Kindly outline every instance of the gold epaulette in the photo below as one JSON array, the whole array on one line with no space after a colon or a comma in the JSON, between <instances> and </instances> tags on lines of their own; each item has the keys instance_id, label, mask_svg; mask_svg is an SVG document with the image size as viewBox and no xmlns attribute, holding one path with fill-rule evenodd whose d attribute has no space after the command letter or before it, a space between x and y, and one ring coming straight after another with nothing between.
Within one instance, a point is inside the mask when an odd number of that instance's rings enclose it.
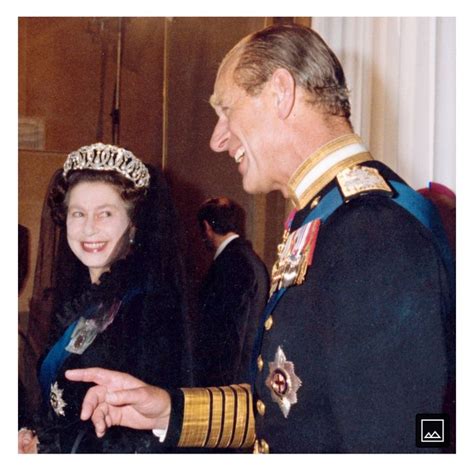
<instances>
[{"instance_id":1,"label":"gold epaulette","mask_svg":"<svg viewBox=\"0 0 474 467\"><path fill-rule=\"evenodd\" d=\"M183 424L178 446L183 447L232 448L250 447L255 439L255 424L253 412L251 389L248 384L221 387L199 388L182 388L184 395L184 405Z\"/></svg>"},{"instance_id":2,"label":"gold epaulette","mask_svg":"<svg viewBox=\"0 0 474 467\"><path fill-rule=\"evenodd\" d=\"M346 201L347 201L359 195L371 192L376 192L383 193L390 196L394 193L385 180L380 174L377 169L371 167L356 165L341 170L336 176L339 187Z\"/></svg>"}]
</instances>

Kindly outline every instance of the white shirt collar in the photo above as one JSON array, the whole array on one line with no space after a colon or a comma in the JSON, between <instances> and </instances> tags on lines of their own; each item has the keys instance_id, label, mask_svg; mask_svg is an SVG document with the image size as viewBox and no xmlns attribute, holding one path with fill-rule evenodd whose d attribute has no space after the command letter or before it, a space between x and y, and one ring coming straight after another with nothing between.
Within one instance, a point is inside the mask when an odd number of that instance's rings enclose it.
<instances>
[{"instance_id":1,"label":"white shirt collar","mask_svg":"<svg viewBox=\"0 0 474 467\"><path fill-rule=\"evenodd\" d=\"M216 251L213 259L215 260L218 256L226 247L230 242L236 238L240 237L239 236L238 234L233 234L223 241L219 246Z\"/></svg>"}]
</instances>

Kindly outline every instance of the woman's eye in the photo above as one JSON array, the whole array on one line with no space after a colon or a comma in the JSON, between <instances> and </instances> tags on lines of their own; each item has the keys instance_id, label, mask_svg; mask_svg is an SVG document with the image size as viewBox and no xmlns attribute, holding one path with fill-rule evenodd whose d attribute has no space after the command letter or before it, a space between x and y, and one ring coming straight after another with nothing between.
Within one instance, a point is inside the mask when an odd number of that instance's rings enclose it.
<instances>
[{"instance_id":1,"label":"woman's eye","mask_svg":"<svg viewBox=\"0 0 474 467\"><path fill-rule=\"evenodd\" d=\"M102 218L107 218L111 216L113 214L109 211L102 211L101 213L100 211L99 217Z\"/></svg>"},{"instance_id":2,"label":"woman's eye","mask_svg":"<svg viewBox=\"0 0 474 467\"><path fill-rule=\"evenodd\" d=\"M73 211L71 214L72 217L74 218L78 218L83 217L83 213L79 211Z\"/></svg>"}]
</instances>

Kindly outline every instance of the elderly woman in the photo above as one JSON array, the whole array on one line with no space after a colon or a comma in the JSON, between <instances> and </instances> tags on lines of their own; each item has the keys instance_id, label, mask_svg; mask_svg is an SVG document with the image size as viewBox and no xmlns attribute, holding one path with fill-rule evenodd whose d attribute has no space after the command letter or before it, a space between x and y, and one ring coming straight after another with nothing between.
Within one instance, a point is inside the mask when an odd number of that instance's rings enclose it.
<instances>
[{"instance_id":1,"label":"elderly woman","mask_svg":"<svg viewBox=\"0 0 474 467\"><path fill-rule=\"evenodd\" d=\"M63 373L69 368L100 366L130 373L158 384L175 386L190 383L185 323L186 303L183 285L183 270L176 233L174 209L162 174L145 165L129 151L115 146L96 143L69 154L62 170L54 178L48 201L53 220L68 240L55 247L53 264L58 278L53 289L52 343L39 365L39 381L43 402L43 410L36 414L34 426L19 431L19 452L35 451L44 452L160 452L160 444L154 436L119 428L100 440L95 436L92 424L80 421L80 407L88 385L77 385L66 380Z\"/></svg>"}]
</instances>

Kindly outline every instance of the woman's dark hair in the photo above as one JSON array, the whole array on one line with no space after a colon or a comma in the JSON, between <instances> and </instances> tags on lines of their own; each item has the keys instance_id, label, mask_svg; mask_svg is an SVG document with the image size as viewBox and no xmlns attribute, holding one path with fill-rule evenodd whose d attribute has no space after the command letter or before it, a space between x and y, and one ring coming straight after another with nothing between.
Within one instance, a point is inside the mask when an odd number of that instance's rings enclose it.
<instances>
[{"instance_id":1,"label":"woman's dark hair","mask_svg":"<svg viewBox=\"0 0 474 467\"><path fill-rule=\"evenodd\" d=\"M150 185L146 188L135 188L133 182L116 172L87 169L71 171L65 178L60 172L56 174L49 191L48 202L49 211L52 219L63 234L60 238L66 243L66 223L68 194L72 188L82 182L102 182L109 183L117 189L121 197L125 201L131 221L136 229L134 240L133 249L143 268L148 267L153 271L154 280L159 282L163 281L178 288L184 283L184 264L180 255L178 254L181 240L180 225L164 174L152 166L147 166L150 176ZM60 261L66 264L65 268L57 267L61 272L64 268L64 274L69 275L73 263L80 263L64 244L58 254Z\"/></svg>"},{"instance_id":2,"label":"woman's dark hair","mask_svg":"<svg viewBox=\"0 0 474 467\"><path fill-rule=\"evenodd\" d=\"M58 177L49 194L48 201L53 219L59 226L64 226L67 215L68 199L71 189L82 182L100 182L107 183L115 187L126 205L129 217L134 225L140 213L140 210L143 205L147 192L146 188L135 188L133 182L116 172L110 171L102 171L87 169L83 170L76 170L68 173L67 177L62 176Z\"/></svg>"}]
</instances>

